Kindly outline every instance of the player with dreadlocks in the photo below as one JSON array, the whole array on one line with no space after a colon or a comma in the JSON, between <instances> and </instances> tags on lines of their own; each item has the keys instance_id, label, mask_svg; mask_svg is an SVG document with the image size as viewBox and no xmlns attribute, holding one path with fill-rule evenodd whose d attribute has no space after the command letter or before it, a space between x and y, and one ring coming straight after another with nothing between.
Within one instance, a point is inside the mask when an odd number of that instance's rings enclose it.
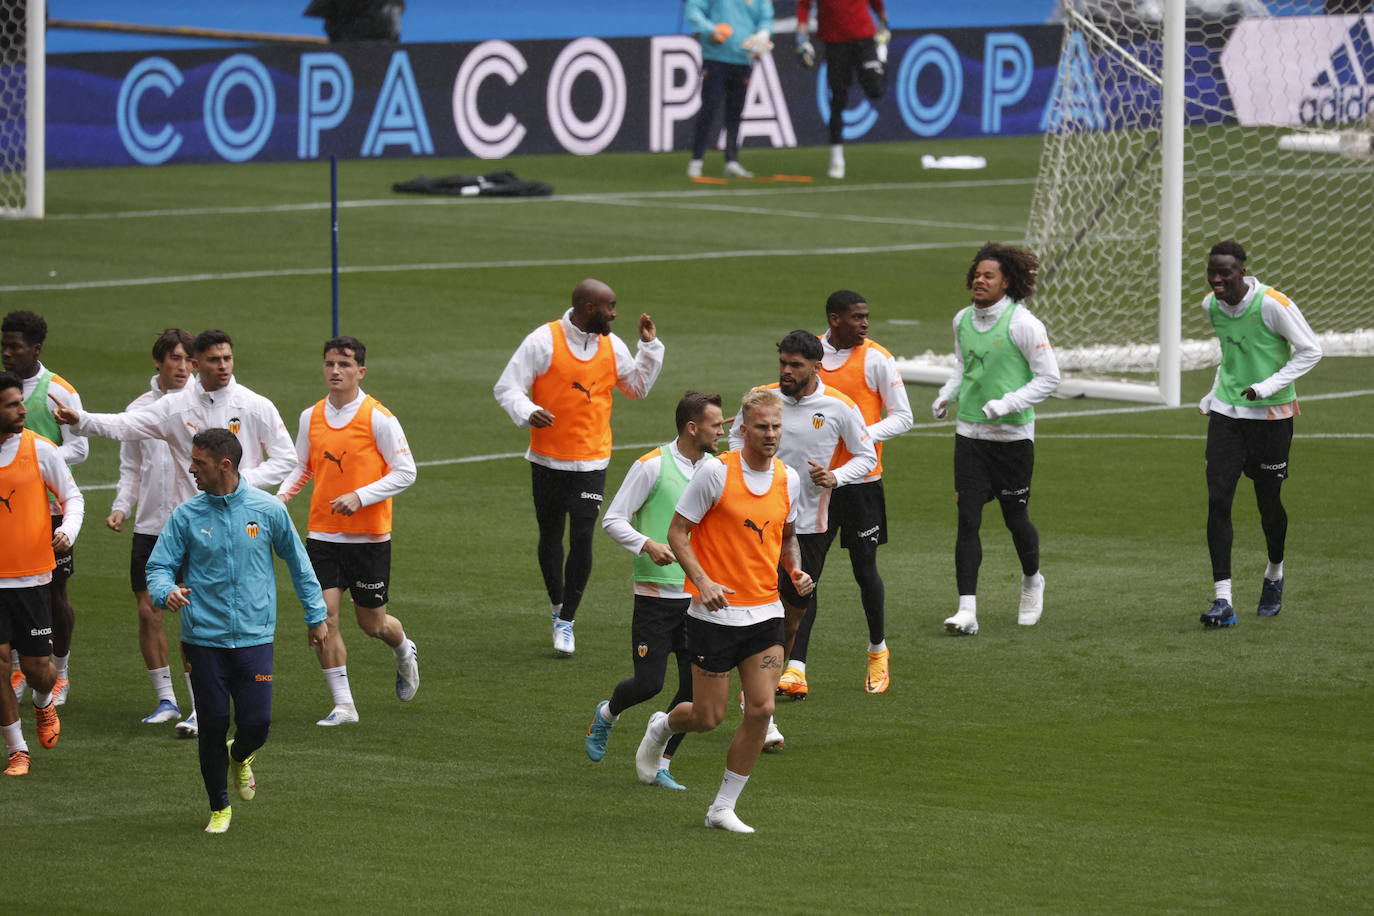
<instances>
[{"instance_id":1,"label":"player with dreadlocks","mask_svg":"<svg viewBox=\"0 0 1374 916\"><path fill-rule=\"evenodd\" d=\"M976 613L976 586L982 551L979 530L984 504L997 498L1024 571L1017 623L1028 626L1037 623L1042 613L1045 581L1039 570L1039 536L1028 515L1034 457L1034 405L1044 400L1059 386L1059 369L1044 326L1023 304L1034 293L1038 260L1031 251L991 241L977 250L965 278L973 302L954 317L955 367L931 406L935 419L944 419L951 401L958 401L954 461L958 523L955 557L959 601L957 613L945 620L946 631L952 635L975 635L979 630Z\"/></svg>"}]
</instances>

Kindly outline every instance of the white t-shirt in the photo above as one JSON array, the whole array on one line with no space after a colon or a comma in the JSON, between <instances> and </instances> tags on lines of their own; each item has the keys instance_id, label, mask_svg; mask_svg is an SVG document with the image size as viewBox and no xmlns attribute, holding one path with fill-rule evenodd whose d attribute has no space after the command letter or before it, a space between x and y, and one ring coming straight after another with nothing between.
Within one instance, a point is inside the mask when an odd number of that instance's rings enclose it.
<instances>
[{"instance_id":1,"label":"white t-shirt","mask_svg":"<svg viewBox=\"0 0 1374 916\"><path fill-rule=\"evenodd\" d=\"M713 456L704 462L683 492L676 509L677 513L695 524L700 522L709 510L719 502L725 487L727 468L718 458ZM784 616L781 600L758 606L740 606L730 605L718 611L710 611L697 599L693 597L687 614L706 621L727 626L745 626ZM744 483L748 491L758 496L766 494L773 485L773 463L771 459L765 471L754 471L746 462L741 461ZM795 525L798 515L802 484L799 476L793 468L784 465L787 480L789 511L786 522ZM718 584L729 587L731 583L714 580Z\"/></svg>"}]
</instances>

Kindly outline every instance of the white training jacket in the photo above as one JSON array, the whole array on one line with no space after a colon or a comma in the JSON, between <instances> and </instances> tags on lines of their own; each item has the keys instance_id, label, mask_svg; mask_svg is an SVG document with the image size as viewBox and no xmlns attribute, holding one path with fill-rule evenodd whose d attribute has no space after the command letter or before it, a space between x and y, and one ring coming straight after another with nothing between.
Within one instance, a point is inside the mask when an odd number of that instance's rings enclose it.
<instances>
[{"instance_id":1,"label":"white training jacket","mask_svg":"<svg viewBox=\"0 0 1374 916\"><path fill-rule=\"evenodd\" d=\"M867 427L874 442L888 441L910 430L914 424L914 416L905 386L894 357L870 346L866 351L864 374L865 384L880 396L885 416ZM842 368L851 356L852 348L842 350L834 347L828 330L821 338L823 352L822 367L829 372ZM882 474L870 474L865 481L879 480Z\"/></svg>"},{"instance_id":2,"label":"white training jacket","mask_svg":"<svg viewBox=\"0 0 1374 916\"><path fill-rule=\"evenodd\" d=\"M665 451L673 459L684 476L690 481L710 455L705 454L694 463L680 452L675 439L660 448L660 454L646 460L637 460L630 465L625 478L603 516L602 527L615 541L635 556L641 553L649 537L635 528L630 520L642 507L658 481ZM688 592L660 583L635 581L633 594L670 599L688 598Z\"/></svg>"},{"instance_id":3,"label":"white training jacket","mask_svg":"<svg viewBox=\"0 0 1374 916\"><path fill-rule=\"evenodd\" d=\"M185 478L195 490L186 465L178 465L168 444L158 439L121 441L119 451L120 459L119 478L111 511L122 511L126 518L133 517L136 506L138 511L133 529L135 533L156 536L160 534L177 502L174 495L185 490L185 481L178 483L177 478ZM159 387L159 377L155 374L150 380L150 389L128 404L124 412L137 411L169 394Z\"/></svg>"},{"instance_id":4,"label":"white training jacket","mask_svg":"<svg viewBox=\"0 0 1374 916\"><path fill-rule=\"evenodd\" d=\"M827 530L831 490L815 485L810 478L810 460L833 472L838 486L862 482L876 466L877 458L871 437L856 404L837 390L825 385L817 374L815 391L796 400L784 394L777 385L759 386L776 392L782 404L783 431L776 456L798 473L801 483L795 534L820 534ZM741 412L733 419L730 434L731 449L740 449L743 445ZM851 456L843 465L834 466L842 443Z\"/></svg>"},{"instance_id":5,"label":"white training jacket","mask_svg":"<svg viewBox=\"0 0 1374 916\"><path fill-rule=\"evenodd\" d=\"M417 467L399 420L385 411L373 409L371 430L375 446L389 470L380 479L355 490L362 506L366 507L397 496L414 483L417 476ZM310 426L314 408L313 404L301 412L295 444L296 466L277 492L287 502L301 491L312 476L308 466L310 451ZM352 423L367 394L360 389L355 398L341 408L337 408L325 397L325 423L332 428L339 429ZM390 532L379 534L311 531L307 533L310 539L339 543L372 543L390 541Z\"/></svg>"},{"instance_id":6,"label":"white training jacket","mask_svg":"<svg viewBox=\"0 0 1374 916\"><path fill-rule=\"evenodd\" d=\"M529 428L529 416L541 407L529 399L534 380L549 369L553 354L553 336L547 324L542 324L527 335L511 357L493 389L494 398L518 428ZM639 341L633 357L626 344L615 334L609 334L615 356L618 388L631 399L644 399L651 390L663 366L664 346L661 340ZM561 316L562 328L570 351L575 358L590 360L596 353L600 335L581 331L571 321L571 307ZM527 447L526 460L557 470L574 471L602 470L609 465L609 459L578 461L557 459L537 453Z\"/></svg>"},{"instance_id":7,"label":"white training jacket","mask_svg":"<svg viewBox=\"0 0 1374 916\"><path fill-rule=\"evenodd\" d=\"M1252 385L1260 399L1269 397L1313 368L1322 359L1323 351L1314 333L1295 303L1285 304L1270 294L1261 302L1261 318L1267 328L1290 343L1292 351L1289 361L1273 375ZM1215 397L1220 368L1218 367L1211 390L1199 401L1198 408L1203 413L1212 412L1238 419L1270 420L1295 416L1299 411L1297 400L1281 405L1241 406L1229 404ZM1218 305L1222 312L1233 318L1238 317L1249 308L1260 283L1255 277L1245 276L1247 291L1239 304L1233 307L1218 298ZM1210 328L1210 294L1200 302Z\"/></svg>"},{"instance_id":8,"label":"white training jacket","mask_svg":"<svg viewBox=\"0 0 1374 916\"><path fill-rule=\"evenodd\" d=\"M35 441L35 453L45 485L57 497L56 510L62 514L63 520L57 530L66 534L70 543L75 545L84 517L84 497L77 487L59 448L39 436ZM37 575L6 578L0 578L0 588L30 588L51 583L52 573L48 571ZM7 467L17 457L21 434L6 435L0 443L0 467Z\"/></svg>"},{"instance_id":9,"label":"white training jacket","mask_svg":"<svg viewBox=\"0 0 1374 916\"><path fill-rule=\"evenodd\" d=\"M168 444L174 460L180 467L190 468L192 438L197 432L212 428L238 428L235 434L245 448L238 473L250 485L264 489L280 484L296 465L296 454L289 434L275 406L266 398L237 383L232 376L227 386L212 392L205 392L198 376L194 374L184 387L136 411L116 414L83 413L73 427L80 433L123 441L159 438ZM197 493L190 471L174 479L177 491L173 496L178 505Z\"/></svg>"},{"instance_id":10,"label":"white training jacket","mask_svg":"<svg viewBox=\"0 0 1374 916\"><path fill-rule=\"evenodd\" d=\"M1025 357L1034 377L1021 387L985 404L984 413L990 420L1026 409L1047 399L1060 385L1060 370L1043 323L1022 305L1013 316L1008 329L1011 339ZM1004 309L1014 304L1010 298L1004 297L998 302L985 308L969 305L957 312L953 320L955 365L932 405L933 414L943 400L952 412L957 409L953 400L958 394L964 370L963 355L959 344L958 331L964 312L973 309L972 323L975 329L983 333L992 328L1000 318ZM967 438L1004 442L1035 439L1034 421L1024 424L1002 423L973 423L956 418L956 433Z\"/></svg>"}]
</instances>

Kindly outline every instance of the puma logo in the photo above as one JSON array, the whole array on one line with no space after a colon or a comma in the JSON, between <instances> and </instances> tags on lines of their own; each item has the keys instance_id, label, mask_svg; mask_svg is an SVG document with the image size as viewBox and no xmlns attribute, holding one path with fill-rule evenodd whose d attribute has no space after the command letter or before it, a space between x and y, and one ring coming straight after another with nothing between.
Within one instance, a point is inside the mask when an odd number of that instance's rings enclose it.
<instances>
[{"instance_id":1,"label":"puma logo","mask_svg":"<svg viewBox=\"0 0 1374 916\"><path fill-rule=\"evenodd\" d=\"M965 363L971 365L975 360L981 367L986 368L985 358L987 354L980 354L971 348L966 351L965 359Z\"/></svg>"},{"instance_id":2,"label":"puma logo","mask_svg":"<svg viewBox=\"0 0 1374 916\"><path fill-rule=\"evenodd\" d=\"M585 387L578 381L571 382L571 388L583 392L586 396L589 403L591 400L591 391Z\"/></svg>"},{"instance_id":3,"label":"puma logo","mask_svg":"<svg viewBox=\"0 0 1374 916\"><path fill-rule=\"evenodd\" d=\"M1237 340L1228 335L1227 334L1226 340L1229 344L1237 349L1241 354L1245 354L1245 337Z\"/></svg>"},{"instance_id":4,"label":"puma logo","mask_svg":"<svg viewBox=\"0 0 1374 916\"><path fill-rule=\"evenodd\" d=\"M16 491L15 489L11 489L9 495L0 499L0 502L4 503L7 510L12 514L13 512L10 500Z\"/></svg>"},{"instance_id":5,"label":"puma logo","mask_svg":"<svg viewBox=\"0 0 1374 916\"><path fill-rule=\"evenodd\" d=\"M338 457L333 456L327 449L323 454L324 460L334 462L342 474L342 459L346 454L346 452L342 452Z\"/></svg>"},{"instance_id":6,"label":"puma logo","mask_svg":"<svg viewBox=\"0 0 1374 916\"><path fill-rule=\"evenodd\" d=\"M762 529L751 519L746 519L743 526L753 531L758 535L760 544L763 544L764 531L771 522L771 520L765 522Z\"/></svg>"}]
</instances>

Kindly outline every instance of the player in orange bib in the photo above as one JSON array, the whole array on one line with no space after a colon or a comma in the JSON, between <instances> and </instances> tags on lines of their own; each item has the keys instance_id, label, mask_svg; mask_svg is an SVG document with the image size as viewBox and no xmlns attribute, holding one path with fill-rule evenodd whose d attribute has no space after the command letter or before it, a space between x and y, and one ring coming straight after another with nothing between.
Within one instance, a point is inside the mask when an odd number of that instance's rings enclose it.
<instances>
[{"instance_id":1,"label":"player in orange bib","mask_svg":"<svg viewBox=\"0 0 1374 916\"><path fill-rule=\"evenodd\" d=\"M53 625L50 586L56 566L55 551L68 550L80 530L85 503L57 448L50 440L24 427L27 414L21 378L9 372L0 372L0 519L0 657L8 657L12 648L18 652L22 672L31 691L39 743L45 748L55 747L61 734L55 699L56 671L51 659ZM31 757L21 731L17 696L8 690L0 690L0 732L4 735L8 757L5 776L28 775ZM53 493L63 514L60 526L52 529L48 495Z\"/></svg>"},{"instance_id":2,"label":"player in orange bib","mask_svg":"<svg viewBox=\"0 0 1374 916\"><path fill-rule=\"evenodd\" d=\"M364 633L391 646L396 666L396 694L401 701L411 701L419 687L418 652L399 620L388 613L391 560L392 499L415 482L416 466L400 423L383 405L360 388L365 372L366 346L354 337L342 336L325 342L323 372L329 395L302 412L296 441L297 465L277 494L286 503L313 480L306 549L324 594L330 632L319 648L320 663L333 698L333 710L316 724L334 726L359 721L347 674L347 652L338 622L343 591L348 588L355 607L355 618Z\"/></svg>"},{"instance_id":3,"label":"player in orange bib","mask_svg":"<svg viewBox=\"0 0 1374 916\"><path fill-rule=\"evenodd\" d=\"M799 475L775 456L783 433L782 404L776 392L758 388L742 398L740 416L742 447L706 461L684 490L668 532L668 544L685 572L687 592L693 596L688 608L687 647L693 661L693 700L652 715L636 756L636 768L641 781L650 782L673 733L712 731L724 718L732 668L738 668L744 695L744 714L728 750L722 784L706 815L705 826L742 833L755 832L734 813L736 804L760 753L773 711L775 691L783 660L783 609L778 590L778 571L781 567L802 596L812 591L812 579L803 569L793 529L802 485Z\"/></svg>"},{"instance_id":4,"label":"player in orange bib","mask_svg":"<svg viewBox=\"0 0 1374 916\"><path fill-rule=\"evenodd\" d=\"M636 400L647 397L662 367L664 350L651 317L642 313L638 319L639 345L634 356L610 328L617 315L617 294L602 281L586 278L573 290L571 307L559 319L540 326L526 336L512 356L492 391L498 403L517 426L530 429L530 443L525 455L531 466L533 498L539 532L538 559L550 603L554 654L565 658L575 652L573 621L591 572L593 535L603 498L612 444L611 421L613 388ZM566 564L562 537L572 519Z\"/></svg>"}]
</instances>

